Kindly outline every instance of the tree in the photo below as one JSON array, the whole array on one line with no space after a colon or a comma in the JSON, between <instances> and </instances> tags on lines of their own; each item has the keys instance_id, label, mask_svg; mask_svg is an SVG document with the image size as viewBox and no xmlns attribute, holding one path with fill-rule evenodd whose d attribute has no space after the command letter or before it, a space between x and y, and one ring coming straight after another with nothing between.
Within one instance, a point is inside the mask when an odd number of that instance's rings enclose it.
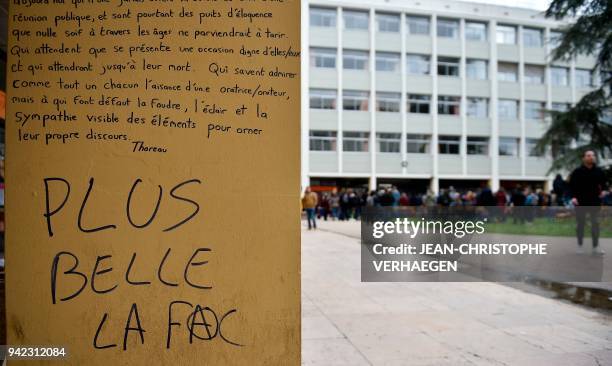
<instances>
[{"instance_id":1,"label":"tree","mask_svg":"<svg viewBox=\"0 0 612 366\"><path fill-rule=\"evenodd\" d=\"M553 157L553 163L549 172L563 170L578 165L585 150L594 150L600 159L604 156L612 159L612 0L552 0L544 16L551 18L572 20L568 25L560 29L561 35L558 41L558 46L551 52L551 61L568 61L580 54L594 56L597 64L592 72L601 74L601 82L598 88L585 95L573 106L564 111L548 111L551 117L551 124L539 141L535 149L544 154L550 147ZM572 142L576 142L576 146L571 148Z\"/></svg>"}]
</instances>

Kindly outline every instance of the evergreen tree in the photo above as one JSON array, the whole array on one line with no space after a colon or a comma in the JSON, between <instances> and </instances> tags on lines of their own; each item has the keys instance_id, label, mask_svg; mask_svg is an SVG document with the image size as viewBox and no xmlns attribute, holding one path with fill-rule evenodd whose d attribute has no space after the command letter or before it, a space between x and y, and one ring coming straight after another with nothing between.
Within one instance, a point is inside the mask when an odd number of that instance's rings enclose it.
<instances>
[{"instance_id":1,"label":"evergreen tree","mask_svg":"<svg viewBox=\"0 0 612 366\"><path fill-rule=\"evenodd\" d=\"M595 150L601 162L603 157L612 158L612 0L553 0L546 11L546 17L558 19L571 19L570 23L559 30L561 34L557 46L551 53L551 61L568 61L580 54L596 57L596 64L592 74L599 74L601 81L598 87L584 96L573 106L566 111L549 111L551 123L548 129L538 142L536 149L543 154L550 148L553 156L551 171L569 170L578 165L585 150ZM571 148L572 142L576 142L576 146ZM606 167L612 172L611 166Z\"/></svg>"}]
</instances>

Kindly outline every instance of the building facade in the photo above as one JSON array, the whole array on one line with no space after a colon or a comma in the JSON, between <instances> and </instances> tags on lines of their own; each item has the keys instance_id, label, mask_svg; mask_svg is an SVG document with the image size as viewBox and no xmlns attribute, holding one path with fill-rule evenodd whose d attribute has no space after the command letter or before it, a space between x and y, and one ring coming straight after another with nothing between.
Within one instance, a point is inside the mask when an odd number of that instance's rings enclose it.
<instances>
[{"instance_id":1,"label":"building facade","mask_svg":"<svg viewBox=\"0 0 612 366\"><path fill-rule=\"evenodd\" d=\"M550 154L539 155L533 148L549 122L546 110L561 110L576 102L599 82L593 71L595 58L582 56L568 62L549 63L549 53L555 46L562 23L546 18L536 10L451 1L379 0L309 0L302 2L302 185L357 186L373 189L382 184L393 184L411 191L438 190L449 185L472 188L488 184L494 190L519 183L543 186L553 178L547 174L551 161Z\"/></svg>"}]
</instances>

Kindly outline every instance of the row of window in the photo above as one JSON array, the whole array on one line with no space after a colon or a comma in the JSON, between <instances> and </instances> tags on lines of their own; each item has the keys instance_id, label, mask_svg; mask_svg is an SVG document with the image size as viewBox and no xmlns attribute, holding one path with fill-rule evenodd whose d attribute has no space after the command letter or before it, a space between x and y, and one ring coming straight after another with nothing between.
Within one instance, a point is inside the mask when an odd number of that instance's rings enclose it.
<instances>
[{"instance_id":1,"label":"row of window","mask_svg":"<svg viewBox=\"0 0 612 366\"><path fill-rule=\"evenodd\" d=\"M310 130L310 151L337 151L337 131ZM344 131L342 134L343 152L369 152L370 132L358 132ZM376 133L377 153L400 153L401 139L401 133ZM423 134L406 134L406 152L413 154L430 154L431 136ZM447 135L439 135L438 140L438 154L461 154L461 136ZM489 137L469 136L466 139L466 155L489 155ZM520 152L520 139L513 137L499 137L498 152L500 156L511 156L518 157ZM534 157L542 156L536 149L537 139L525 138L527 156Z\"/></svg>"},{"instance_id":2,"label":"row of window","mask_svg":"<svg viewBox=\"0 0 612 366\"><path fill-rule=\"evenodd\" d=\"M369 11L343 9L342 14L342 25L344 29L369 31ZM310 25L317 27L336 27L337 19L336 9L330 8L311 7L310 12ZM386 13L377 12L375 16L375 23L376 31L390 33L400 33L400 14ZM430 17L426 16L406 15L406 27L408 35L423 35L427 36L431 35ZM436 25L436 33L437 37L456 39L460 38L460 19L438 18ZM465 40L486 42L488 38L488 26L486 22L482 22L466 20L465 25ZM517 44L517 26L500 24L496 26L495 33L496 42L502 44ZM544 29L524 27L522 31L524 47L544 47ZM555 48L561 33L553 31L550 35L549 41Z\"/></svg>"},{"instance_id":3,"label":"row of window","mask_svg":"<svg viewBox=\"0 0 612 366\"><path fill-rule=\"evenodd\" d=\"M369 91L343 90L342 96L343 110L369 111ZM310 89L310 109L336 109L337 91L329 89ZM392 92L377 92L375 98L375 110L379 112L401 112L401 94ZM431 107L431 96L420 94L408 94L406 101L406 111L410 113L429 114ZM480 97L467 97L466 112L467 117L484 118L489 118L489 99ZM439 95L437 102L438 114L449 115L460 115L461 99L457 96L451 96ZM505 120L517 120L519 113L519 101L511 99L498 99L498 118ZM545 103L538 101L524 101L525 119L544 119ZM570 106L566 103L552 103L552 110L564 111Z\"/></svg>"},{"instance_id":4,"label":"row of window","mask_svg":"<svg viewBox=\"0 0 612 366\"><path fill-rule=\"evenodd\" d=\"M343 70L369 70L370 56L368 51L352 50L344 49L342 55ZM336 68L337 53L335 48L310 48L310 66L317 68ZM400 53L384 52L375 52L375 67L376 71L401 72L401 58ZM406 54L406 73L414 75L427 75L431 74L430 55ZM466 59L466 75L467 79L488 80L488 61L480 59ZM460 59L452 57L437 57L437 75L460 77ZM519 67L517 63L499 62L497 70L498 81L517 82L519 77ZM524 64L524 77L525 83L536 84L543 84L545 80L545 66ZM569 86L569 67L550 67L551 84L557 86ZM593 75L592 70L575 68L575 87L589 87L593 85Z\"/></svg>"}]
</instances>

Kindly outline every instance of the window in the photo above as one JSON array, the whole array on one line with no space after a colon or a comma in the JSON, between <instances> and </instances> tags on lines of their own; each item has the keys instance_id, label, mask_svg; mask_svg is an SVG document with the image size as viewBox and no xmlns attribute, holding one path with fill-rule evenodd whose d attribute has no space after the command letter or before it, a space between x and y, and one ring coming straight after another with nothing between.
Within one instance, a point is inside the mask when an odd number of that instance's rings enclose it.
<instances>
[{"instance_id":1,"label":"window","mask_svg":"<svg viewBox=\"0 0 612 366\"><path fill-rule=\"evenodd\" d=\"M318 68L336 68L336 50L329 48L310 48L310 66Z\"/></svg>"},{"instance_id":2,"label":"window","mask_svg":"<svg viewBox=\"0 0 612 366\"><path fill-rule=\"evenodd\" d=\"M437 67L438 71L438 75L447 76L459 76L459 58L439 57L438 60Z\"/></svg>"},{"instance_id":3,"label":"window","mask_svg":"<svg viewBox=\"0 0 612 366\"><path fill-rule=\"evenodd\" d=\"M343 134L343 151L348 152L369 152L369 132L348 132L344 131Z\"/></svg>"},{"instance_id":4,"label":"window","mask_svg":"<svg viewBox=\"0 0 612 366\"><path fill-rule=\"evenodd\" d=\"M377 144L378 152L383 153L400 153L401 137L401 133L377 133Z\"/></svg>"},{"instance_id":5,"label":"window","mask_svg":"<svg viewBox=\"0 0 612 366\"><path fill-rule=\"evenodd\" d=\"M525 101L525 118L528 119L533 119L540 120L544 118L544 110L545 106L544 103L540 102L532 101Z\"/></svg>"},{"instance_id":6,"label":"window","mask_svg":"<svg viewBox=\"0 0 612 366\"><path fill-rule=\"evenodd\" d=\"M343 90L343 109L345 110L368 111L368 106L369 92L365 91L361 91Z\"/></svg>"},{"instance_id":7,"label":"window","mask_svg":"<svg viewBox=\"0 0 612 366\"><path fill-rule=\"evenodd\" d=\"M587 88L592 86L593 85L592 78L592 74L591 70L583 69L577 69L579 68L575 69L575 81L576 87L581 88Z\"/></svg>"},{"instance_id":8,"label":"window","mask_svg":"<svg viewBox=\"0 0 612 366\"><path fill-rule=\"evenodd\" d=\"M460 154L460 136L454 136L440 135L438 143L439 147L439 154Z\"/></svg>"},{"instance_id":9,"label":"window","mask_svg":"<svg viewBox=\"0 0 612 366\"><path fill-rule=\"evenodd\" d=\"M309 97L310 97L310 108L315 109L335 109L336 107L337 94L336 90L320 89L311 89Z\"/></svg>"},{"instance_id":10,"label":"window","mask_svg":"<svg viewBox=\"0 0 612 366\"><path fill-rule=\"evenodd\" d=\"M460 97L450 96L438 96L438 114L451 115L459 115L460 107Z\"/></svg>"},{"instance_id":11,"label":"window","mask_svg":"<svg viewBox=\"0 0 612 366\"><path fill-rule=\"evenodd\" d=\"M467 78L471 79L480 80L486 80L488 72L487 64L487 60L467 59L466 62L466 70Z\"/></svg>"},{"instance_id":12,"label":"window","mask_svg":"<svg viewBox=\"0 0 612 366\"><path fill-rule=\"evenodd\" d=\"M363 70L367 70L369 66L369 54L367 51L345 50L343 52L343 69Z\"/></svg>"},{"instance_id":13,"label":"window","mask_svg":"<svg viewBox=\"0 0 612 366\"><path fill-rule=\"evenodd\" d=\"M557 86L566 86L569 84L568 81L568 75L569 71L568 68L560 67L552 67L550 68L551 74L551 81L552 85Z\"/></svg>"},{"instance_id":14,"label":"window","mask_svg":"<svg viewBox=\"0 0 612 366\"><path fill-rule=\"evenodd\" d=\"M498 65L498 80L501 81L512 82L516 82L518 78L518 65L513 63L506 63L500 62Z\"/></svg>"},{"instance_id":15,"label":"window","mask_svg":"<svg viewBox=\"0 0 612 366\"><path fill-rule=\"evenodd\" d=\"M551 49L554 49L560 44L562 36L562 33L557 31L551 31L550 33L548 42L549 42Z\"/></svg>"},{"instance_id":16,"label":"window","mask_svg":"<svg viewBox=\"0 0 612 366\"><path fill-rule=\"evenodd\" d=\"M496 42L499 44L516 44L516 27L507 25L497 25L496 32Z\"/></svg>"},{"instance_id":17,"label":"window","mask_svg":"<svg viewBox=\"0 0 612 366\"><path fill-rule=\"evenodd\" d=\"M465 36L466 40L483 42L487 40L487 25L484 23L467 21L465 24Z\"/></svg>"},{"instance_id":18,"label":"window","mask_svg":"<svg viewBox=\"0 0 612 366\"><path fill-rule=\"evenodd\" d=\"M541 29L527 28L523 28L523 45L526 47L543 47L543 38Z\"/></svg>"},{"instance_id":19,"label":"window","mask_svg":"<svg viewBox=\"0 0 612 366\"><path fill-rule=\"evenodd\" d=\"M409 94L408 97L408 113L413 113L430 114L430 101L431 97L429 95Z\"/></svg>"},{"instance_id":20,"label":"window","mask_svg":"<svg viewBox=\"0 0 612 366\"><path fill-rule=\"evenodd\" d=\"M459 38L459 21L451 19L445 19L441 18L437 20L437 36L445 38L455 38L453 39Z\"/></svg>"},{"instance_id":21,"label":"window","mask_svg":"<svg viewBox=\"0 0 612 366\"><path fill-rule=\"evenodd\" d=\"M534 157L542 157L543 155L536 150L536 146L538 141L538 139L530 138L525 139L526 149L527 156Z\"/></svg>"},{"instance_id":22,"label":"window","mask_svg":"<svg viewBox=\"0 0 612 366\"><path fill-rule=\"evenodd\" d=\"M489 145L489 139L486 137L467 137L467 155L488 155Z\"/></svg>"},{"instance_id":23,"label":"window","mask_svg":"<svg viewBox=\"0 0 612 366\"><path fill-rule=\"evenodd\" d=\"M408 34L413 35L430 35L430 21L429 17L415 16L407 16L406 19L408 27Z\"/></svg>"},{"instance_id":24,"label":"window","mask_svg":"<svg viewBox=\"0 0 612 366\"><path fill-rule=\"evenodd\" d=\"M310 26L327 27L335 27L336 25L337 14L335 9L323 8L316 8L312 7L314 8L310 8Z\"/></svg>"},{"instance_id":25,"label":"window","mask_svg":"<svg viewBox=\"0 0 612 366\"><path fill-rule=\"evenodd\" d=\"M401 95L400 93L380 92L376 92L376 110L380 112L400 112Z\"/></svg>"},{"instance_id":26,"label":"window","mask_svg":"<svg viewBox=\"0 0 612 366\"><path fill-rule=\"evenodd\" d=\"M570 106L568 103L557 103L553 102L551 108L553 111L560 112L564 112L568 110Z\"/></svg>"},{"instance_id":27,"label":"window","mask_svg":"<svg viewBox=\"0 0 612 366\"><path fill-rule=\"evenodd\" d=\"M407 73L409 74L422 75L426 75L430 73L430 58L429 56L413 54L407 54L406 58L407 66Z\"/></svg>"},{"instance_id":28,"label":"window","mask_svg":"<svg viewBox=\"0 0 612 366\"><path fill-rule=\"evenodd\" d=\"M392 14L376 13L376 22L377 30L381 32L390 32L399 33L400 29L400 14Z\"/></svg>"},{"instance_id":29,"label":"window","mask_svg":"<svg viewBox=\"0 0 612 366\"><path fill-rule=\"evenodd\" d=\"M400 72L400 53L376 52L376 70L379 71Z\"/></svg>"},{"instance_id":30,"label":"window","mask_svg":"<svg viewBox=\"0 0 612 366\"><path fill-rule=\"evenodd\" d=\"M336 151L337 133L334 131L320 131L310 130L310 141L309 145L310 147L310 151Z\"/></svg>"},{"instance_id":31,"label":"window","mask_svg":"<svg viewBox=\"0 0 612 366\"><path fill-rule=\"evenodd\" d=\"M531 65L525 65L524 70L524 77L525 83L534 84L543 84L545 77L545 69L543 66Z\"/></svg>"},{"instance_id":32,"label":"window","mask_svg":"<svg viewBox=\"0 0 612 366\"><path fill-rule=\"evenodd\" d=\"M344 29L363 30L369 30L369 14L367 11L343 10L342 15L343 15Z\"/></svg>"},{"instance_id":33,"label":"window","mask_svg":"<svg viewBox=\"0 0 612 366\"><path fill-rule=\"evenodd\" d=\"M519 157L519 139L511 137L499 137L499 156L510 156Z\"/></svg>"},{"instance_id":34,"label":"window","mask_svg":"<svg viewBox=\"0 0 612 366\"><path fill-rule=\"evenodd\" d=\"M498 102L498 117L502 120L516 120L518 117L518 101L516 100L500 99Z\"/></svg>"},{"instance_id":35,"label":"window","mask_svg":"<svg viewBox=\"0 0 612 366\"><path fill-rule=\"evenodd\" d=\"M488 98L477 98L471 97L467 99L467 116L475 118L488 118Z\"/></svg>"},{"instance_id":36,"label":"window","mask_svg":"<svg viewBox=\"0 0 612 366\"><path fill-rule=\"evenodd\" d=\"M407 153L422 154L429 153L430 139L430 135L414 134L407 134Z\"/></svg>"}]
</instances>

